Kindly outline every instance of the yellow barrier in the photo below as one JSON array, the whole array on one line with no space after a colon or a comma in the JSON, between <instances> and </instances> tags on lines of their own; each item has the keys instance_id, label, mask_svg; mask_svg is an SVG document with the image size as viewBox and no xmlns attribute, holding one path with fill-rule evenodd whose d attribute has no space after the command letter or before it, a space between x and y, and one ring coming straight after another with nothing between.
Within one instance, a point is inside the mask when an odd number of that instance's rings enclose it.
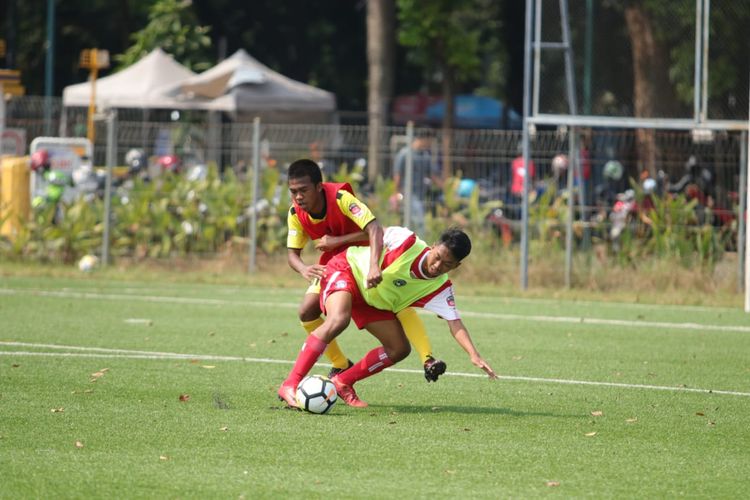
<instances>
[{"instance_id":1,"label":"yellow barrier","mask_svg":"<svg viewBox=\"0 0 750 500\"><path fill-rule=\"evenodd\" d=\"M23 222L29 219L30 211L30 174L29 157L9 157L3 157L0 166L0 235L14 238L20 230Z\"/></svg>"}]
</instances>

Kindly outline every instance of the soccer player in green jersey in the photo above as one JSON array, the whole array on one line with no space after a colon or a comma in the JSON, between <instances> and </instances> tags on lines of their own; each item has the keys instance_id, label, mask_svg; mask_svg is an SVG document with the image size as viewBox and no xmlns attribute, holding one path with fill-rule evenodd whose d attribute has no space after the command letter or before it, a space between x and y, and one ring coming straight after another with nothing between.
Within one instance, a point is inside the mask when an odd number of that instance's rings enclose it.
<instances>
[{"instance_id":1,"label":"soccer player in green jersey","mask_svg":"<svg viewBox=\"0 0 750 500\"><path fill-rule=\"evenodd\" d=\"M458 267L471 250L469 235L458 229L448 229L434 246L430 247L409 230L401 227L390 227L385 230L380 265L382 280L376 287L368 286L365 278L369 271L369 253L359 247L351 247L328 262L321 285L321 307L326 315L325 321L308 336L291 372L279 389L278 396L291 407L296 407L295 390L301 380L310 370L330 342L346 328L352 319L360 329L365 328L383 344L370 351L350 368L335 375L332 379L341 398L351 406L366 408L367 404L359 398L353 388L354 383L375 374L407 357L411 349L402 327L396 318L396 313L408 307L421 307L434 312L447 321L452 336L467 353L473 364L484 371L492 379L498 378L493 369L478 352L456 308L452 285L446 273Z\"/></svg>"}]
</instances>

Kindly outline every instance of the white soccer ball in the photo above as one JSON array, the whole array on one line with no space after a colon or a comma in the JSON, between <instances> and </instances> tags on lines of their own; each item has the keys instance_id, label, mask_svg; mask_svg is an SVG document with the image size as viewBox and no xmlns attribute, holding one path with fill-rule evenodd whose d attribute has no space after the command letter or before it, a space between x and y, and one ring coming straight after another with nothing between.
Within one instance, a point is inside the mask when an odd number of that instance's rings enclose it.
<instances>
[{"instance_id":1,"label":"white soccer ball","mask_svg":"<svg viewBox=\"0 0 750 500\"><path fill-rule=\"evenodd\" d=\"M326 377L319 375L311 375L306 377L299 383L296 393L296 399L299 407L309 412L319 414L324 414L328 412L335 403L337 399L337 394L336 389L332 381Z\"/></svg>"},{"instance_id":2,"label":"white soccer ball","mask_svg":"<svg viewBox=\"0 0 750 500\"><path fill-rule=\"evenodd\" d=\"M82 257L79 261L78 266L79 270L83 272L89 272L95 268L98 264L99 258L91 254L87 254Z\"/></svg>"}]
</instances>

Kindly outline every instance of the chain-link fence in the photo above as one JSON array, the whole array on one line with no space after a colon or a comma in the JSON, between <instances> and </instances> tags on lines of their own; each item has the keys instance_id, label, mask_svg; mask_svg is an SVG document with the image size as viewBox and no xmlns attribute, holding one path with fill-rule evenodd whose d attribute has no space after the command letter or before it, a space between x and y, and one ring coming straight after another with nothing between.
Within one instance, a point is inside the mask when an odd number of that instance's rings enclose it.
<instances>
[{"instance_id":1,"label":"chain-link fence","mask_svg":"<svg viewBox=\"0 0 750 500\"><path fill-rule=\"evenodd\" d=\"M445 177L441 129L416 128L411 150L406 127L389 127L382 129L377 182L367 182L368 134L367 126L326 124L260 124L260 199L253 201L253 123L226 122L206 114L182 115L175 121L169 112L151 116L139 110L118 113L115 128L114 230L111 237L113 255L139 258L187 253L215 255L228 251L247 252L250 214L258 215L260 252L284 254L288 197L284 174L289 163L304 156L318 161L327 178L353 182L381 220L388 224L403 223L404 164L399 165L399 155L411 154L416 199L422 206L412 223L429 241L447 224L466 224L481 234L480 240L511 246L519 240L523 177L526 171L520 158L521 131L502 130L453 130L449 149L452 171ZM600 244L614 252L633 251L639 241L647 248L655 234L663 235L665 224L688 240L710 227L716 251L734 251L738 246L742 159L746 143L742 133L723 131L697 135L689 131L576 128L577 150L571 152L568 128L545 129L540 126L531 137L531 238L541 244L562 246L569 190L567 175L573 157L580 162L582 179L574 178L571 186L575 195L576 244L579 252ZM26 129L28 141L45 131L43 98L14 99L8 106L7 127ZM639 164L638 144L641 133L653 133L656 169L648 169ZM98 122L93 165L101 168L106 164L107 142L106 123ZM101 234L88 234L90 248L70 246L69 259L87 250L97 252ZM102 198L102 182L88 194L91 208ZM67 113L68 129L84 114ZM139 165L132 164L132 150L144 153ZM100 212L89 220L95 228L103 216ZM681 250L698 253L707 251L694 245ZM59 101L52 116L59 119Z\"/></svg>"}]
</instances>

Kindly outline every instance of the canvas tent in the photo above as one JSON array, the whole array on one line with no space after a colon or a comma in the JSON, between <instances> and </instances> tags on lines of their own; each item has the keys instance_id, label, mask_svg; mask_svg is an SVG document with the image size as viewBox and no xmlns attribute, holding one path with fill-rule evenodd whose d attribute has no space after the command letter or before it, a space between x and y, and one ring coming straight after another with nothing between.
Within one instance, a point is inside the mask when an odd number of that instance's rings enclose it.
<instances>
[{"instance_id":1,"label":"canvas tent","mask_svg":"<svg viewBox=\"0 0 750 500\"><path fill-rule=\"evenodd\" d=\"M329 92L291 79L272 70L251 57L246 51L240 49L230 57L205 72L187 79L180 84L180 99L187 102L210 99L212 108L230 112L236 115L249 114L279 118L285 116L292 117L317 115L324 116L332 113L336 110L335 95Z\"/></svg>"},{"instance_id":2,"label":"canvas tent","mask_svg":"<svg viewBox=\"0 0 750 500\"><path fill-rule=\"evenodd\" d=\"M97 107L101 109L110 108L137 108L154 109L187 108L199 107L176 98L175 92L181 82L193 77L195 73L178 63L169 55L160 49L156 49L136 63L120 71L97 80L95 90ZM89 105L92 87L91 81L65 87L63 94L63 107L84 107Z\"/></svg>"}]
</instances>

